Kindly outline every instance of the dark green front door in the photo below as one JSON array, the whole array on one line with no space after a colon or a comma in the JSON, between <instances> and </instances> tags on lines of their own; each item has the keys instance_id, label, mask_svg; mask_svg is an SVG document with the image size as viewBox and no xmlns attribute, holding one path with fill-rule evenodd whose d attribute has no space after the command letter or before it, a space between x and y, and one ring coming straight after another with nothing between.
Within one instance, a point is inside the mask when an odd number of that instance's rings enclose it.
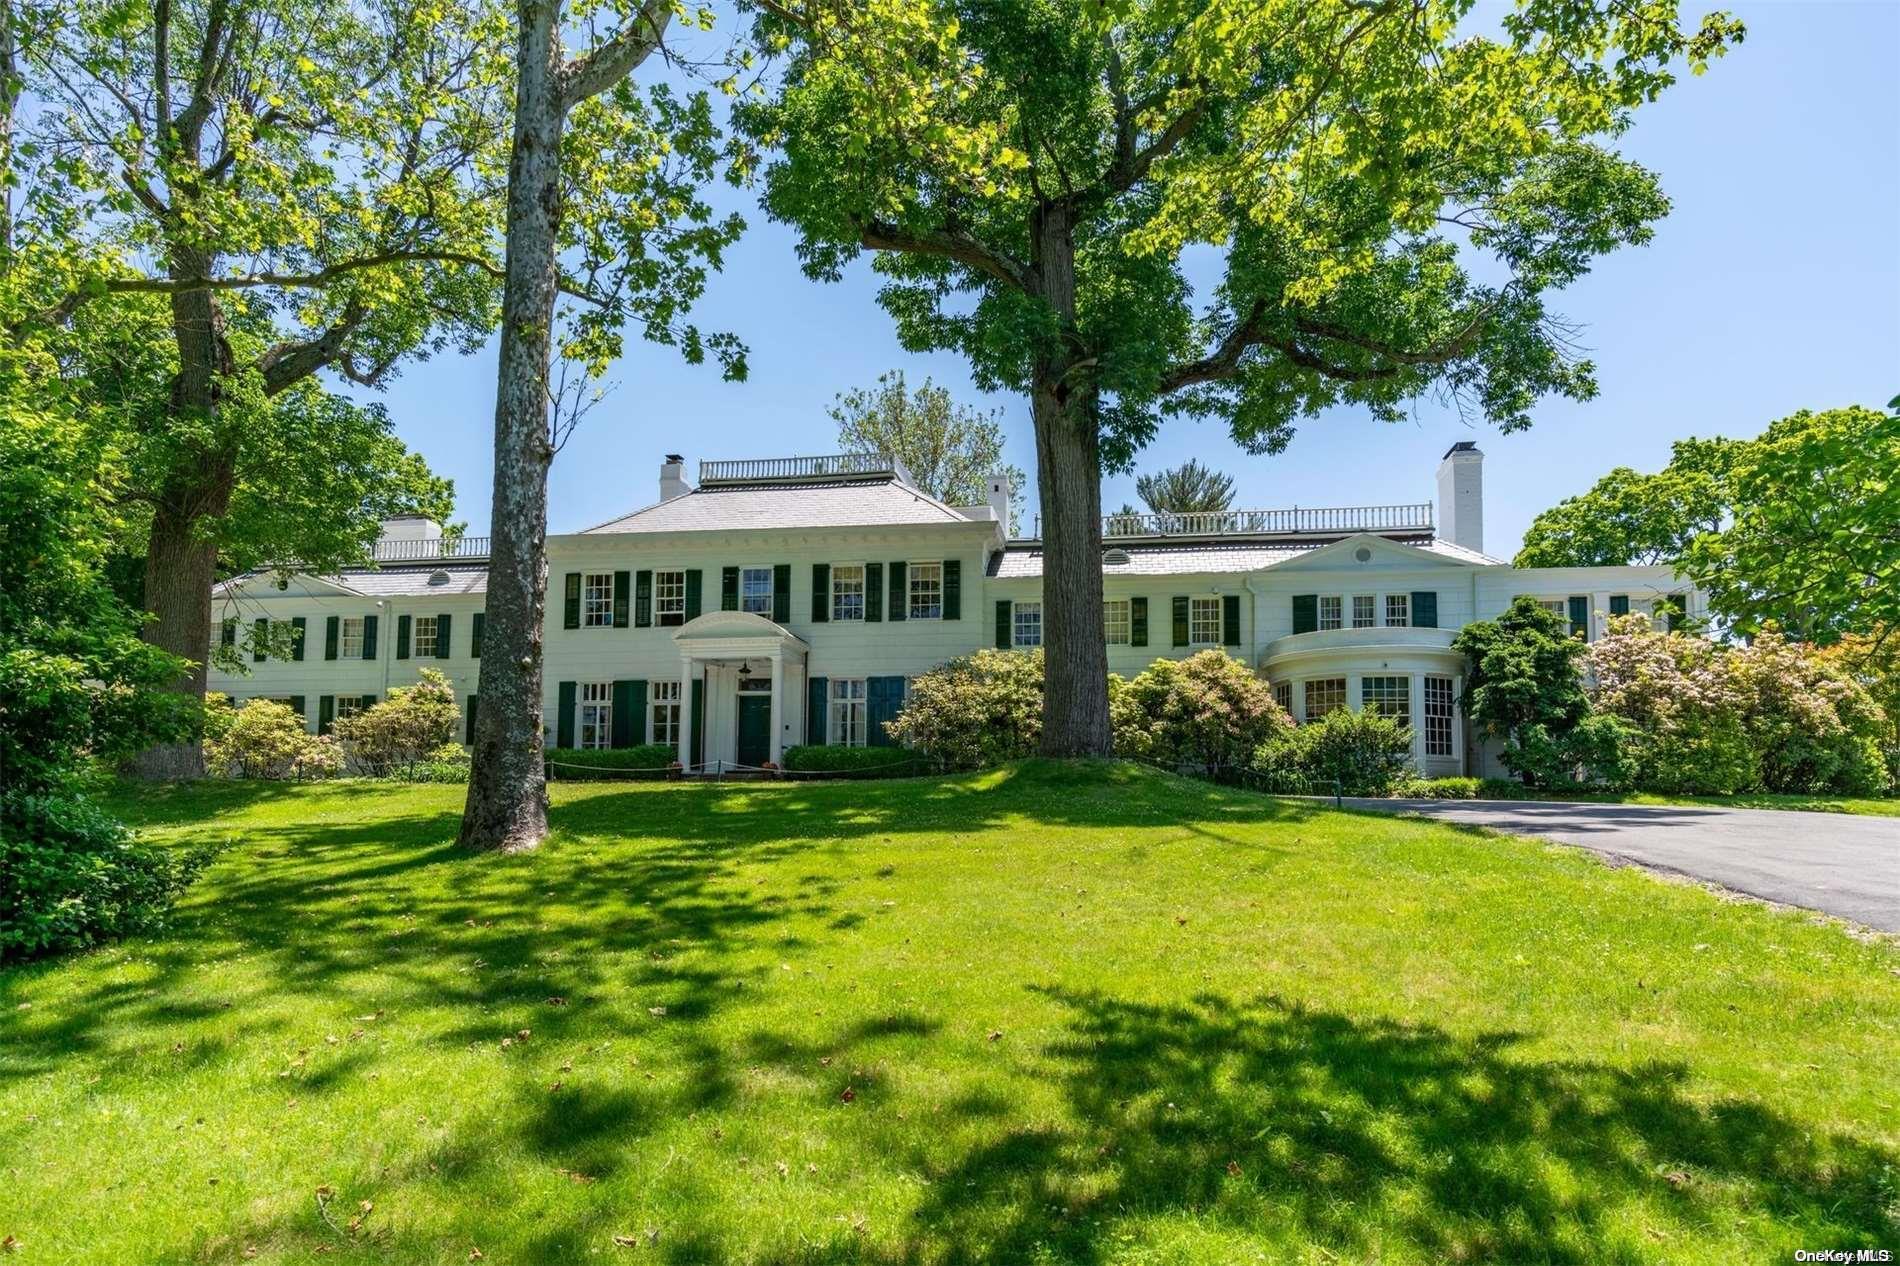
<instances>
[{"instance_id":1,"label":"dark green front door","mask_svg":"<svg viewBox=\"0 0 1900 1266\"><path fill-rule=\"evenodd\" d=\"M761 766L770 758L770 695L741 693L738 697L737 746L736 759L739 764L749 766Z\"/></svg>"}]
</instances>

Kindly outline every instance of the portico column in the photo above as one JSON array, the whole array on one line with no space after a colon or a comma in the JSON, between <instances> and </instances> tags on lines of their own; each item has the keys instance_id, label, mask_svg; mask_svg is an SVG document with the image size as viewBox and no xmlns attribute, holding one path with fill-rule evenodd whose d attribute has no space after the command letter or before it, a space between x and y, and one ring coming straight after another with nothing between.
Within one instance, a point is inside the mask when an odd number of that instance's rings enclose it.
<instances>
[{"instance_id":1,"label":"portico column","mask_svg":"<svg viewBox=\"0 0 1900 1266\"><path fill-rule=\"evenodd\" d=\"M1414 672L1408 676L1408 714L1410 718L1412 758L1414 768L1422 777L1426 770L1426 755L1423 682L1423 674Z\"/></svg>"},{"instance_id":2,"label":"portico column","mask_svg":"<svg viewBox=\"0 0 1900 1266\"><path fill-rule=\"evenodd\" d=\"M693 659L689 656L683 656L680 684L678 742L678 760L683 769L691 769L692 733L691 685L693 676Z\"/></svg>"},{"instance_id":3,"label":"portico column","mask_svg":"<svg viewBox=\"0 0 1900 1266\"><path fill-rule=\"evenodd\" d=\"M782 757L784 716L783 711L783 678L785 663L782 645L774 647L771 659L770 702L770 728L769 759L776 766L781 763Z\"/></svg>"}]
</instances>

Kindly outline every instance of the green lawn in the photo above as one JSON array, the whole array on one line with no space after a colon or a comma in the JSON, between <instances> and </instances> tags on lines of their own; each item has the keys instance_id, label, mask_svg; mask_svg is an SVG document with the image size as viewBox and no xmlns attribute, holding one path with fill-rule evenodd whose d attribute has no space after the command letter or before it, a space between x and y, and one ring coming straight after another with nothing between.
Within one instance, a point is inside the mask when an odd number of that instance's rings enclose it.
<instances>
[{"instance_id":1,"label":"green lawn","mask_svg":"<svg viewBox=\"0 0 1900 1266\"><path fill-rule=\"evenodd\" d=\"M1665 796L1648 793L1633 793L1623 798L1623 802L1641 804L1688 804L1817 812L1833 812L1860 815L1900 817L1900 798L1884 798L1757 793L1748 793L1729 796Z\"/></svg>"},{"instance_id":2,"label":"green lawn","mask_svg":"<svg viewBox=\"0 0 1900 1266\"><path fill-rule=\"evenodd\" d=\"M978 777L821 785L557 785L551 842L534 856L469 858L453 848L460 787L215 785L126 797L121 807L167 838L230 841L167 936L0 974L0 1227L22 1263L211 1261L602 1262L1774 1262L1800 1248L1900 1246L1900 948L1530 842L1222 790L1128 766L1030 765Z\"/></svg>"}]
</instances>

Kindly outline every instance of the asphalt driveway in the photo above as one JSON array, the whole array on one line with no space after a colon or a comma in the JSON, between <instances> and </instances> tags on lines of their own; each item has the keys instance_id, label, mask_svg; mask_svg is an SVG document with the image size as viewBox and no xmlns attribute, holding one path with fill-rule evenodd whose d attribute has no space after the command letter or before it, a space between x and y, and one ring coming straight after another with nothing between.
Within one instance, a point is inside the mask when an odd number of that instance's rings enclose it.
<instances>
[{"instance_id":1,"label":"asphalt driveway","mask_svg":"<svg viewBox=\"0 0 1900 1266\"><path fill-rule=\"evenodd\" d=\"M1837 915L1882 930L1900 932L1900 819L1829 813L1692 806L1623 805L1568 802L1456 801L1347 799L1353 808L1410 813L1522 835L1543 837L1587 848L1610 859L1690 876L1747 895Z\"/></svg>"}]
</instances>

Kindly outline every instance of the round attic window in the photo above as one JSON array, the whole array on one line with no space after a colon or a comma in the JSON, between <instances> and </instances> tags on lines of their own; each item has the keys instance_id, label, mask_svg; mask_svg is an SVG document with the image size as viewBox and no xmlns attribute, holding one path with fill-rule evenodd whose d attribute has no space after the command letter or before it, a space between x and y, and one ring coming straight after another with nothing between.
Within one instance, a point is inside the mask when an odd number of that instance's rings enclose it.
<instances>
[{"instance_id":1,"label":"round attic window","mask_svg":"<svg viewBox=\"0 0 1900 1266\"><path fill-rule=\"evenodd\" d=\"M1130 561L1130 556L1126 550L1118 549L1109 549L1103 555L1103 564L1108 565L1127 565Z\"/></svg>"},{"instance_id":2,"label":"round attic window","mask_svg":"<svg viewBox=\"0 0 1900 1266\"><path fill-rule=\"evenodd\" d=\"M1355 550L1354 555L1355 559L1362 564L1370 561L1372 556L1372 551L1368 548L1362 546Z\"/></svg>"},{"instance_id":3,"label":"round attic window","mask_svg":"<svg viewBox=\"0 0 1900 1266\"><path fill-rule=\"evenodd\" d=\"M447 572L438 570L432 573L429 578L427 583L431 586L439 586L449 584L450 577Z\"/></svg>"}]
</instances>

